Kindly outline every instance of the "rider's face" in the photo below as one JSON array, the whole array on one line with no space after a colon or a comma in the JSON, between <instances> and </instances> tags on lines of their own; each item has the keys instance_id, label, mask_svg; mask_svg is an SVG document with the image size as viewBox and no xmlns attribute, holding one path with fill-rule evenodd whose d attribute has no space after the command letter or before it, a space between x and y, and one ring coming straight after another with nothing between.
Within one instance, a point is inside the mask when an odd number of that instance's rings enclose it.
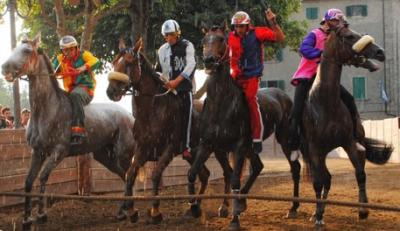
<instances>
[{"instance_id":1,"label":"rider's face","mask_svg":"<svg viewBox=\"0 0 400 231\"><path fill-rule=\"evenodd\" d=\"M247 31L248 27L248 25L244 24L236 24L235 26L235 30L238 35L240 36L244 36Z\"/></svg>"},{"instance_id":2,"label":"rider's face","mask_svg":"<svg viewBox=\"0 0 400 231\"><path fill-rule=\"evenodd\" d=\"M166 33L164 36L165 41L171 45L173 45L177 42L178 38L178 34L176 33Z\"/></svg>"},{"instance_id":3,"label":"rider's face","mask_svg":"<svg viewBox=\"0 0 400 231\"><path fill-rule=\"evenodd\" d=\"M62 53L68 58L71 58L76 57L77 47L69 47L71 48L66 48L62 49Z\"/></svg>"}]
</instances>

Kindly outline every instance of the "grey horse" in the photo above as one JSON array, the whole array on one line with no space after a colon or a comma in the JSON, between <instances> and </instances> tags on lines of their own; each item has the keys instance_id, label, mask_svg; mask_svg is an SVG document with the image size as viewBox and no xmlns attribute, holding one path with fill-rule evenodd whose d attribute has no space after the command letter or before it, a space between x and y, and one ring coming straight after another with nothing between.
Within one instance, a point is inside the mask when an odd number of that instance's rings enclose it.
<instances>
[{"instance_id":1,"label":"grey horse","mask_svg":"<svg viewBox=\"0 0 400 231\"><path fill-rule=\"evenodd\" d=\"M39 47L40 43L40 34L32 40L23 41L13 52L6 62L2 66L2 73L7 81L11 82L27 74L29 82L29 98L32 114L26 134L28 143L32 150L32 158L30 168L25 183L25 192L31 192L33 183L40 172L40 193L44 193L47 180L53 169L66 157L92 152L94 158L111 171L115 173L123 179L133 154L134 141L132 132L134 121L133 116L121 107L114 104L91 104L85 107L85 124L87 128L87 142L74 146L70 146L71 106L65 92L59 87L48 57ZM30 230L31 225L34 220L31 214L32 206L30 197L26 197L23 221L23 230ZM38 208L38 216L35 222L42 223L47 221L47 215L44 209L44 198L40 198Z\"/></svg>"}]
</instances>

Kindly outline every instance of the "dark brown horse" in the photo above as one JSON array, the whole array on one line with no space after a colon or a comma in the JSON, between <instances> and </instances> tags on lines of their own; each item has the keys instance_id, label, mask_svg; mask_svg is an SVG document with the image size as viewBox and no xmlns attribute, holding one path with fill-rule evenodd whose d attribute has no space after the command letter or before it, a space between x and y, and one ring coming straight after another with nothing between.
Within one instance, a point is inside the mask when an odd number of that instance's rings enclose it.
<instances>
[{"instance_id":1,"label":"dark brown horse","mask_svg":"<svg viewBox=\"0 0 400 231\"><path fill-rule=\"evenodd\" d=\"M118 101L124 95L127 90L133 88L137 112L134 128L134 136L137 144L135 148L135 157L131 164L126 176L126 182L125 195L132 195L132 188L134 184L138 170L142 166L148 161L157 161L157 165L152 174L153 190L153 195L158 195L159 184L162 173L171 161L178 154L178 149L180 141L181 119L179 111L181 106L176 95L171 92L165 92L164 83L153 69L151 64L143 54L139 52L141 45L140 39L133 48L127 48L124 43L120 40L120 52L114 62L114 72L110 73L109 78L110 82L107 90L107 94L110 99ZM198 142L198 113L193 111L190 147L195 147ZM208 183L209 171L205 166L202 166L199 176L201 183L199 193L203 194ZM225 181L229 183L229 178L231 170L229 166L226 153L218 155L222 158L217 158L224 170ZM162 220L162 216L159 210L159 201L154 201L151 212L151 223L157 223ZM191 211L196 217L200 216L201 212L197 203L191 203ZM127 212L133 208L134 204L130 202L125 202L122 206L122 210ZM137 210L130 214L131 221L137 221ZM193 159L188 159L189 164L193 164ZM229 184L227 184L226 191L229 191ZM220 214L227 214L226 210ZM224 205L220 207L226 209ZM226 199L223 204L227 203Z\"/></svg>"},{"instance_id":2,"label":"dark brown horse","mask_svg":"<svg viewBox=\"0 0 400 231\"><path fill-rule=\"evenodd\" d=\"M202 128L200 135L201 141L197 149L195 162L190 170L188 178L191 186L194 182L200 166L202 166L209 157L210 153L216 150L220 150L225 153L232 151L234 154L235 163L231 182L232 192L244 194L248 193L252 185L263 168L263 165L258 154L254 154L251 143L252 143L250 131L249 112L245 98L243 93L230 76L230 68L226 40L223 28L217 27L213 27L205 36L203 40L203 53L206 72L210 75L207 87L207 96L203 113L201 115L200 127ZM291 99L282 91L276 88L270 88L266 89L261 89L258 93L258 101L260 105L264 127L263 140L267 139L274 132L279 143L289 162L292 174L292 178L294 183L294 190L293 195L298 197L300 164L295 155L291 156L291 151L287 143L288 131L288 119L292 105ZM233 215L230 226L231 229L240 229L239 216L246 208L246 204L245 200L234 200ZM243 188L240 188L240 175L242 170L243 162L245 157L250 159L251 170L250 175ZM295 217L300 203L294 202L288 214L289 217ZM190 193L194 193L193 189Z\"/></svg>"},{"instance_id":3,"label":"dark brown horse","mask_svg":"<svg viewBox=\"0 0 400 231\"><path fill-rule=\"evenodd\" d=\"M34 182L40 171L40 193L44 193L47 180L53 169L66 157L92 152L94 158L111 171L117 174L123 179L133 154L133 130L134 119L127 111L115 104L91 104L85 107L85 122L88 141L78 146L70 146L71 117L72 115L70 102L65 93L58 85L49 58L39 49L40 41L40 35L32 41L25 41L17 47L9 58L2 66L2 73L8 82L27 74L29 81L29 99L32 112L27 134L27 141L32 150L32 156L31 163L25 183L25 192L30 193ZM23 229L30 230L31 223L35 220L31 217L32 206L30 197L25 197L25 209L23 221ZM44 199L40 197L37 222L41 223L46 221L47 217L44 207Z\"/></svg>"},{"instance_id":4,"label":"dark brown horse","mask_svg":"<svg viewBox=\"0 0 400 231\"><path fill-rule=\"evenodd\" d=\"M359 189L359 202L367 203L366 186L366 176L364 168L366 159L374 163L381 164L386 163L389 158L392 151L391 147L382 142L366 138L359 140L355 139L353 124L349 110L342 101L340 97L340 79L343 65L348 65L361 66L365 68L371 65L365 65L369 58L384 61L385 57L383 50L373 42L372 36L363 36L349 29L346 24L341 24L335 30L331 31L326 42L319 70L308 96L303 114L303 131L305 142L302 153L309 162L311 166L311 171L313 178L313 184L317 199L326 199L331 185L331 176L327 168L325 160L328 152L338 147L343 147L355 169L355 173ZM322 203L317 203L315 215L316 221L316 225L320 225L324 224L323 220L324 206ZM361 219L368 217L368 210L361 208L358 215ZM365 148L356 143L360 142Z\"/></svg>"}]
</instances>

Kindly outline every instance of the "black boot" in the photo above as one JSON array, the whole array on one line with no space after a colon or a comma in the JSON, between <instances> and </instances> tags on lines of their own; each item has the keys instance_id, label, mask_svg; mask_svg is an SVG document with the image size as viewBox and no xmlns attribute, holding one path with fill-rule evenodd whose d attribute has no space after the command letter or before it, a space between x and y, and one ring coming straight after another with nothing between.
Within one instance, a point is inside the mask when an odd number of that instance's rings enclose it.
<instances>
[{"instance_id":1,"label":"black boot","mask_svg":"<svg viewBox=\"0 0 400 231\"><path fill-rule=\"evenodd\" d=\"M262 146L262 142L253 142L252 146L253 150L254 153L257 154L261 153L263 148Z\"/></svg>"},{"instance_id":2,"label":"black boot","mask_svg":"<svg viewBox=\"0 0 400 231\"><path fill-rule=\"evenodd\" d=\"M312 83L312 81L310 80L301 80L298 85L297 85L295 90L294 101L290 117L289 132L288 140L288 144L291 149L292 150L296 150L299 148L300 142L300 124L303 111L304 103L307 96L307 94Z\"/></svg>"},{"instance_id":3,"label":"black boot","mask_svg":"<svg viewBox=\"0 0 400 231\"><path fill-rule=\"evenodd\" d=\"M77 94L72 93L68 95L69 97L72 108L72 113L71 134L71 145L78 145L84 143L86 140L86 132L84 126L84 122L83 122L85 117L84 114L83 106Z\"/></svg>"},{"instance_id":4,"label":"black boot","mask_svg":"<svg viewBox=\"0 0 400 231\"><path fill-rule=\"evenodd\" d=\"M362 142L365 137L365 131L362 125L360 117L353 97L342 85L340 88L340 95L343 102L349 110L353 124L353 135L357 141Z\"/></svg>"}]
</instances>

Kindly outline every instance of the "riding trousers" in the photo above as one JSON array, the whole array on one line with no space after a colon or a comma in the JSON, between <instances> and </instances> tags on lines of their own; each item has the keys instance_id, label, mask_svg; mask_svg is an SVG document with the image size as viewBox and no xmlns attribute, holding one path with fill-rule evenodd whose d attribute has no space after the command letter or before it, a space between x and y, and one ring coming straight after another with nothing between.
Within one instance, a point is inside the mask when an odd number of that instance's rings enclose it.
<instances>
[{"instance_id":1,"label":"riding trousers","mask_svg":"<svg viewBox=\"0 0 400 231\"><path fill-rule=\"evenodd\" d=\"M192 114L193 107L192 96L192 92L190 91L178 91L178 96L181 100L182 106L181 104L182 112L181 110L182 120L182 124L183 124L181 133L182 137L181 141L180 153L187 149L190 151L190 136L191 132Z\"/></svg>"},{"instance_id":2,"label":"riding trousers","mask_svg":"<svg viewBox=\"0 0 400 231\"><path fill-rule=\"evenodd\" d=\"M72 127L84 127L84 122L85 116L83 106L88 105L91 101L93 97L89 95L87 91L83 88L78 86L73 89L68 95L69 98L71 103L72 109Z\"/></svg>"},{"instance_id":3,"label":"riding trousers","mask_svg":"<svg viewBox=\"0 0 400 231\"><path fill-rule=\"evenodd\" d=\"M248 105L250 113L250 119L251 127L253 142L262 142L263 129L264 129L260 110L259 105L257 99L257 94L259 86L259 78L251 78L247 79L239 79L237 80L237 84L241 87L245 95Z\"/></svg>"}]
</instances>

